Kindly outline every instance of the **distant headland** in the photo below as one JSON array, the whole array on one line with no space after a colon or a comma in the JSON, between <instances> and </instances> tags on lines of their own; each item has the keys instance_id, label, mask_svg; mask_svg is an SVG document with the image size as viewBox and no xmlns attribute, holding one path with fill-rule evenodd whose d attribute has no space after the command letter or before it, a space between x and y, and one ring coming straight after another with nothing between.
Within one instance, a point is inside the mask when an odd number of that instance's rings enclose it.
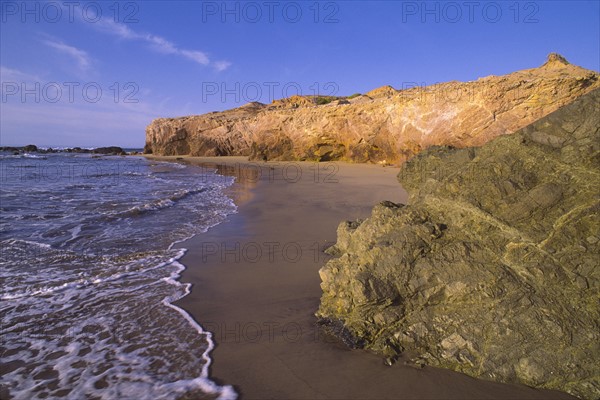
<instances>
[{"instance_id":1,"label":"distant headland","mask_svg":"<svg viewBox=\"0 0 600 400\"><path fill-rule=\"evenodd\" d=\"M50 154L55 153L79 153L88 154L111 155L128 155L137 154L137 152L127 152L122 148L118 146L113 146L93 148L83 148L79 147L65 148L44 148L31 144L19 147L11 146L4 146L0 147L0 151L5 152L10 152L14 155L18 155L28 153Z\"/></svg>"},{"instance_id":2,"label":"distant headland","mask_svg":"<svg viewBox=\"0 0 600 400\"><path fill-rule=\"evenodd\" d=\"M294 96L265 104L253 102L232 110L174 118L158 118L147 126L144 152L156 155L225 156L247 156L252 160L305 161L346 161L362 163L401 164L428 147L439 145L458 147L479 146L498 136L513 133L600 86L599 72L575 66L560 55L552 53L540 67L515 72L500 76L490 76L467 82L448 82L399 90L386 86L361 94L344 97L320 96Z\"/></svg>"}]
</instances>

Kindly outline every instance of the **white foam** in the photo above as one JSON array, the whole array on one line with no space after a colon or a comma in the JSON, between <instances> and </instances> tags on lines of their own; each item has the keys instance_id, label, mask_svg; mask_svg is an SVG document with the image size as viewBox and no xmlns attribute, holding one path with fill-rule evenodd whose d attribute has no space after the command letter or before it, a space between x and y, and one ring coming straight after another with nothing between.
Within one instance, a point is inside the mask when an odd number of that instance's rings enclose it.
<instances>
[{"instance_id":1,"label":"white foam","mask_svg":"<svg viewBox=\"0 0 600 400\"><path fill-rule=\"evenodd\" d=\"M48 159L46 158L48 157L35 154L25 153L22 156L22 158L40 159Z\"/></svg>"},{"instance_id":2,"label":"white foam","mask_svg":"<svg viewBox=\"0 0 600 400\"><path fill-rule=\"evenodd\" d=\"M18 305L21 313L28 303L31 307L31 317L46 320L47 326L38 331L31 331L31 325L25 322L8 327L3 334L14 350L12 355L4 358L5 362L28 360L28 365L34 366L33 370L20 368L3 376L3 381L10 389L15 399L35 399L47 396L53 397L62 389L70 389L68 398L86 398L93 396L105 399L135 399L142 398L171 399L189 392L198 391L217 395L221 399L233 399L237 397L232 387L217 385L209 379L208 368L211 361L209 354L215 346L209 333L204 331L189 314L171 303L190 293L190 285L181 283L176 280L185 267L176 261L185 253L181 248L175 256L152 269L158 277L165 268L171 272L160 280L144 279L138 274L123 274L117 286L109 284L107 279L97 281L102 287L72 287L66 286L46 299L45 306L40 307L40 303L30 296ZM153 309L151 298L144 300L144 295L155 291L151 287L162 283L176 288L175 293L171 290L161 289L171 294L163 298L162 304L174 310L205 344L199 347L199 343L193 345L191 349L203 349L199 360L190 364L191 369L202 367L198 377L162 381L155 373L149 376L149 371L154 370L153 363L157 361L170 364L168 352L160 351L154 357L151 343L155 341L175 347L179 353L189 344L176 342L164 343L170 334L161 321L154 321L152 314L146 319L140 313ZM63 321L61 312L69 313L74 308L81 307L86 301L104 309L104 314L94 311L86 318L74 324ZM116 325L114 310L134 317L138 304L127 302L120 306L118 298L139 299L142 309L137 312L142 321L123 321L120 326ZM39 376L50 368L57 373L58 377L44 378ZM2 302L2 312L11 314L10 304ZM108 385L102 389L94 385L103 381ZM60 352L53 362L49 360L56 352ZM57 335L51 335L47 329L58 331ZM131 311L121 309L125 304ZM179 332L183 328L171 327ZM56 385L56 390L46 389ZM197 356L190 352L192 360ZM130 280L137 282L131 287Z\"/></svg>"},{"instance_id":3,"label":"white foam","mask_svg":"<svg viewBox=\"0 0 600 400\"><path fill-rule=\"evenodd\" d=\"M71 234L71 240L72 240L76 239L81 231L82 225L80 224L78 225L77 225L73 228L70 230Z\"/></svg>"}]
</instances>

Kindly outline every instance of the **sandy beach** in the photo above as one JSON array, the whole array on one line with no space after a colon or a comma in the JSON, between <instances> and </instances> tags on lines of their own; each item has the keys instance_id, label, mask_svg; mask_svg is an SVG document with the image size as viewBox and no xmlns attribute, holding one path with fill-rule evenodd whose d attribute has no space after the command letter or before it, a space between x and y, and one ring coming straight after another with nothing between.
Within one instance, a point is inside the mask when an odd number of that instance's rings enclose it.
<instances>
[{"instance_id":1,"label":"sandy beach","mask_svg":"<svg viewBox=\"0 0 600 400\"><path fill-rule=\"evenodd\" d=\"M242 399L560 399L573 398L565 393L535 389L522 385L508 385L473 378L456 372L430 367L420 368L408 365L401 359L391 367L384 364L382 357L359 350L352 350L319 332L315 315L321 294L318 270L329 258L322 251L336 241L336 228L341 221L369 217L372 206L381 201L407 202L407 195L397 181L398 168L340 163L278 162L262 163L249 162L243 157L210 158L178 157L179 161L196 164L208 169L217 168L220 173L237 176L236 183L227 191L238 206L238 213L229 216L225 222L181 244L189 250L182 262L187 266L180 281L193 283L192 293L177 303L186 310L206 329L212 332L216 347L212 354L211 378L221 384L233 385ZM176 157L151 157L152 159L173 161Z\"/></svg>"}]
</instances>

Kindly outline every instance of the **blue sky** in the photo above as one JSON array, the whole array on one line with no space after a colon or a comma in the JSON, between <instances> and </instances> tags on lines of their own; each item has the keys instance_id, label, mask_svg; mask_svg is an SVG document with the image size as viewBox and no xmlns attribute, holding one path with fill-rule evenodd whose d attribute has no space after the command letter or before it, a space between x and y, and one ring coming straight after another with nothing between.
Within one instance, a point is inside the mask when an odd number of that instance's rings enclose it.
<instances>
[{"instance_id":1,"label":"blue sky","mask_svg":"<svg viewBox=\"0 0 600 400\"><path fill-rule=\"evenodd\" d=\"M559 52L572 63L594 70L600 70L600 1L452 1L448 2L394 1L246 1L240 2L196 1L75 1L16 2L1 0L0 73L3 97L0 106L0 145L85 146L119 145L125 147L143 147L145 126L154 118L206 113L235 107L250 101L266 102L298 93L348 95L389 84L398 89L416 84L427 85L450 80L466 81L541 65L549 52Z\"/></svg>"}]
</instances>

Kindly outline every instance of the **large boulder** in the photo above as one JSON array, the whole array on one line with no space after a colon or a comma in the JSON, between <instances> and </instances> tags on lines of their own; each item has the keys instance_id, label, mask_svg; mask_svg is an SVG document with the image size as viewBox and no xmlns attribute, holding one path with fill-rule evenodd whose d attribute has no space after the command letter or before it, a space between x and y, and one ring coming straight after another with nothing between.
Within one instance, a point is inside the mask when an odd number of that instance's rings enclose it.
<instances>
[{"instance_id":1,"label":"large boulder","mask_svg":"<svg viewBox=\"0 0 600 400\"><path fill-rule=\"evenodd\" d=\"M328 251L336 256L320 270L323 294L317 314L324 326L350 344L376 351L391 359L402 353L418 362L460 371L473 376L505 382L518 382L538 387L562 390L583 398L596 399L600 396L600 173L600 90L596 90L513 134L500 137L481 147L460 149L438 147L427 150L405 163L398 178L410 194L409 206L386 202L376 206L368 219L339 225L337 244Z\"/></svg>"}]
</instances>

